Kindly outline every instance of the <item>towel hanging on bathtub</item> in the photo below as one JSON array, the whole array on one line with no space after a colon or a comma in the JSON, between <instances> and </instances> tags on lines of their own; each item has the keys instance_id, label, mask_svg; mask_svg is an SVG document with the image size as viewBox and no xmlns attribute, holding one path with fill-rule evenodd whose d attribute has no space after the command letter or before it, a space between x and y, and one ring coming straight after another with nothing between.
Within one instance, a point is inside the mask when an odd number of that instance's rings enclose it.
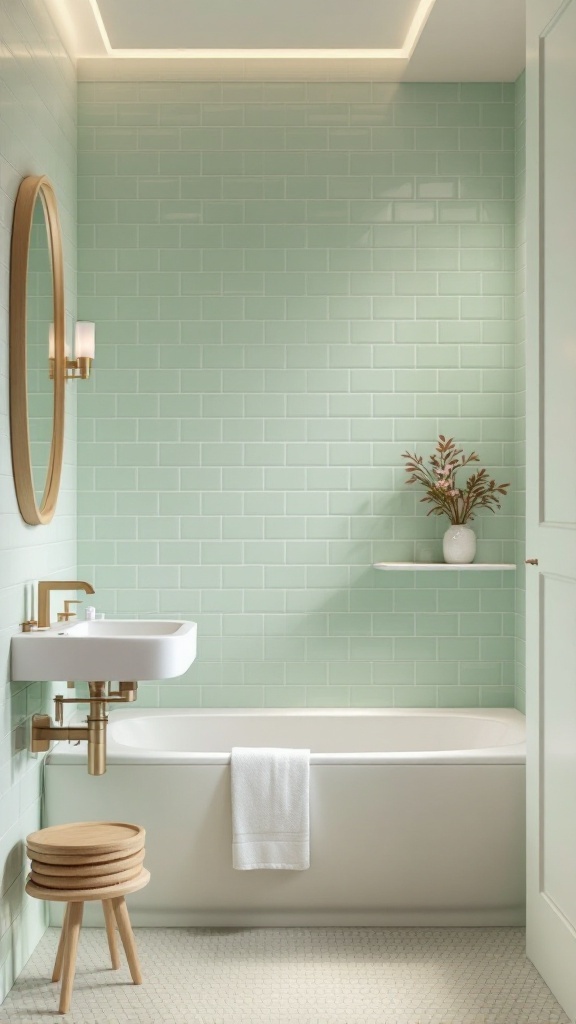
<instances>
[{"instance_id":1,"label":"towel hanging on bathtub","mask_svg":"<svg viewBox=\"0 0 576 1024\"><path fill-rule=\"evenodd\" d=\"M233 747L231 756L233 847L233 867L239 870L272 869L305 870L310 865L309 842L309 769L310 751L305 749L242 747Z\"/></svg>"}]
</instances>

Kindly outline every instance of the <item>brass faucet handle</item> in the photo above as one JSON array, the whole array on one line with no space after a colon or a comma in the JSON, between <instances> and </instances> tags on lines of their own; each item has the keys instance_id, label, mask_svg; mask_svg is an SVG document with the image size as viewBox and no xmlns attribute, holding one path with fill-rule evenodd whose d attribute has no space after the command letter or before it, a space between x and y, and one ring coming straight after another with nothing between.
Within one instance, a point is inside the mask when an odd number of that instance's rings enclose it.
<instances>
[{"instance_id":1,"label":"brass faucet handle","mask_svg":"<svg viewBox=\"0 0 576 1024\"><path fill-rule=\"evenodd\" d=\"M37 627L37 620L26 620L20 624L22 632L30 632L35 627Z\"/></svg>"},{"instance_id":2,"label":"brass faucet handle","mask_svg":"<svg viewBox=\"0 0 576 1024\"><path fill-rule=\"evenodd\" d=\"M57 617L57 621L60 622L67 621L71 618L76 617L76 612L70 610L70 606L74 604L80 604L83 602L80 600L64 600L64 611L58 613Z\"/></svg>"}]
</instances>

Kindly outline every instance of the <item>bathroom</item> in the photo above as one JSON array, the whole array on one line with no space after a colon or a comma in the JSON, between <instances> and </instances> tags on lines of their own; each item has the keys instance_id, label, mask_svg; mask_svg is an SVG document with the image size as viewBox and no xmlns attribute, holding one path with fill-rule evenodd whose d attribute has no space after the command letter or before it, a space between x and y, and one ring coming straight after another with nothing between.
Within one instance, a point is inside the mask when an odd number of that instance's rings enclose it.
<instances>
[{"instance_id":1,"label":"bathroom","mask_svg":"<svg viewBox=\"0 0 576 1024\"><path fill-rule=\"evenodd\" d=\"M158 929L179 970L175 985L193 985L197 1020L383 1020L405 1024L519 1020L524 1024L576 1019L573 964L576 893L566 868L573 818L569 795L576 778L570 735L574 724L572 581L567 482L556 453L571 433L573 397L569 367L539 351L538 323L563 312L543 333L565 330L570 212L553 199L572 187L569 160L551 162L539 177L537 160L573 144L560 113L572 81L552 81L545 132L539 132L538 38L552 63L560 39L572 39L573 1L529 0L526 43L523 2L389 1L382 50L363 55L378 29L371 3L343 22L294 9L266 28L235 21L232 5L206 13L202 39L188 40L192 6L175 1L142 17L137 3L79 0L0 0L0 179L3 283L0 340L0 634L3 686L0 862L2 881L0 1020L35 1020L57 1010L45 904L26 895L26 836L45 825L45 776L68 772L78 781L62 793L75 818L121 818L106 795L119 767L112 762L103 778L87 775L85 746L66 748L69 768L28 751L32 715L54 713L53 696L73 697L65 682L12 681L10 645L29 614L32 581L89 581L96 594L51 594L52 619L67 597L111 619L184 620L197 623L197 657L182 676L140 680L133 712L292 713L348 710L350 717L390 709L528 712L528 961L521 920L460 922L296 922L295 928L248 928L230 921ZM66 382L62 476L54 516L47 525L29 525L19 512L11 457L9 343L10 242L17 189L27 175L46 175L55 189L63 241L66 337L70 349L77 321L96 324L95 358L89 377ZM483 509L474 521L477 563L510 567L483 571L375 570L375 563L441 564L445 517L427 516L417 488L406 486L403 452L430 453L440 433L453 438L510 488L495 516ZM171 995L163 992L154 926L136 927L145 986L123 991L103 969L100 929L83 929L70 1019L154 1020ZM471 970L480 980L496 958L516 965L484 1004L474 987L454 995L451 984ZM541 274L538 235L542 195L552 244ZM187 930L195 976L183 981L184 951L171 946ZM175 987L174 1020L195 1020ZM134 924L146 890L127 899ZM401 992L421 986L430 994L403 1003ZM538 303L542 276L547 298L545 318ZM149 768L133 765L134 789ZM269 1014L249 1001L260 990ZM315 964L312 996L303 976ZM547 848L545 871L534 850Z\"/></svg>"}]
</instances>

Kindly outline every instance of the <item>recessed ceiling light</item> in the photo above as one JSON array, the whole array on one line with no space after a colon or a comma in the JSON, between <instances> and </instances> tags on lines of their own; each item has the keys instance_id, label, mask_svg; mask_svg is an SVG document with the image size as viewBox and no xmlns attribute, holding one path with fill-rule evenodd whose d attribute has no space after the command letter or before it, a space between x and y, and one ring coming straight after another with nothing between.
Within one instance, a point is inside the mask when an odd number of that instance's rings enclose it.
<instances>
[{"instance_id":1,"label":"recessed ceiling light","mask_svg":"<svg viewBox=\"0 0 576 1024\"><path fill-rule=\"evenodd\" d=\"M98 0L89 0L100 33L108 56L118 58L226 59L265 59L282 60L286 59L373 60L409 60L415 48L436 0L420 0L402 47L390 49L333 49L312 48L308 49L216 49L212 48L194 49L130 49L112 47L99 7Z\"/></svg>"}]
</instances>

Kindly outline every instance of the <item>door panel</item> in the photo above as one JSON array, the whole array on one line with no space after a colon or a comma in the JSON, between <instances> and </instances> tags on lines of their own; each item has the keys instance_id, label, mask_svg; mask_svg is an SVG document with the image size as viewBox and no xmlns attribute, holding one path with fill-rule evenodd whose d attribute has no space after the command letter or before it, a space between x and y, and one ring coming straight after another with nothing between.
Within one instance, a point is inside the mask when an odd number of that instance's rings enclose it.
<instances>
[{"instance_id":1,"label":"door panel","mask_svg":"<svg viewBox=\"0 0 576 1024\"><path fill-rule=\"evenodd\" d=\"M576 581L554 577L544 577L542 587L541 607L545 609L543 628L541 688L542 726L542 813L540 827L540 844L542 853L541 890L572 928L576 928L576 887L574 883L574 860L566 851L576 851L576 761L574 754L576 731L576 692L575 677L576 655L576 625L574 611L576 604Z\"/></svg>"},{"instance_id":2,"label":"door panel","mask_svg":"<svg viewBox=\"0 0 576 1024\"><path fill-rule=\"evenodd\" d=\"M527 555L539 562L526 570L527 625L527 952L572 1021L576 1019L576 457L576 115L576 0L527 0L527 226Z\"/></svg>"},{"instance_id":3,"label":"door panel","mask_svg":"<svg viewBox=\"0 0 576 1024\"><path fill-rule=\"evenodd\" d=\"M576 438L576 304L574 300L576 285L576 120L572 115L576 108L576 83L574 43L576 39L576 4L571 1L540 38L541 101L541 171L540 182L542 206L541 243L541 266L542 364L544 391L543 413L544 455L544 521L575 524L576 519L576 473L568 471L567 461L561 456L567 438Z\"/></svg>"}]
</instances>

